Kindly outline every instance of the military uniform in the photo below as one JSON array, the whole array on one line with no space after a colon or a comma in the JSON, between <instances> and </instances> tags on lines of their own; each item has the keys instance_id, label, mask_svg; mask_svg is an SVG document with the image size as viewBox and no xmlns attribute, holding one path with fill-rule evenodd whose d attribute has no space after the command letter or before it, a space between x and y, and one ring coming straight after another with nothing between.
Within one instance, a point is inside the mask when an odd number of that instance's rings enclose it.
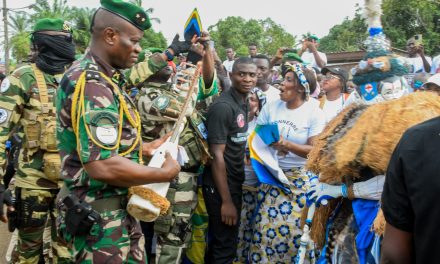
<instances>
[{"instance_id":1,"label":"military uniform","mask_svg":"<svg viewBox=\"0 0 440 264\"><path fill-rule=\"evenodd\" d=\"M23 133L23 145L19 152L17 170L15 175L16 199L15 209L17 213L18 242L17 247L18 263L37 263L43 248L43 234L48 218L55 219L54 201L62 182L59 177L60 161L55 139L56 123L54 100L62 72L58 75L45 73L35 64L23 66L15 70L2 84L0 90L0 167L4 168L6 162L4 153L5 143L12 131ZM53 220L51 230L52 245L55 262L69 262L71 255L63 242L58 239ZM69 27L60 19L41 19L35 25L34 32L43 31L59 31L71 33Z\"/></svg>"},{"instance_id":2,"label":"military uniform","mask_svg":"<svg viewBox=\"0 0 440 264\"><path fill-rule=\"evenodd\" d=\"M120 124L119 111L121 104L125 104L132 119L136 119L136 111L126 93L121 89L126 83L121 72L111 67L90 52L73 65L65 75L61 83L57 101L57 112L59 121L58 136L60 153L63 161L62 168L62 175L67 189L79 199L90 204L92 208L100 213L102 222L93 227L91 232L87 235L71 237L66 231L65 219L58 220L63 237L72 243L75 256L77 262L92 260L97 263L104 263L111 259L117 263L121 263L125 261L145 262L143 247L144 242L139 224L134 218L127 214L125 207L128 188L114 186L92 179L81 165L92 161L105 159L128 152L123 156L135 162L139 162L139 149L142 141L136 140L138 134L136 125L141 125L137 122L131 123L125 114ZM84 89L84 100L77 102L84 105L84 113L77 117L80 126L76 127L71 112L75 100L74 89L84 71L86 75L86 81ZM119 93L123 96L124 101L119 101L115 95ZM103 203L114 204L107 209L102 206ZM117 142L117 134L121 132L121 141ZM101 74L107 76L109 80L104 79ZM107 136L103 131L107 129ZM90 130L89 134L86 129Z\"/></svg>"},{"instance_id":3,"label":"military uniform","mask_svg":"<svg viewBox=\"0 0 440 264\"><path fill-rule=\"evenodd\" d=\"M154 229L158 237L156 252L156 263L179 263L184 255L184 249L188 247L188 243L191 237L191 217L197 204L197 176L203 161L207 159L209 155L205 139L207 135L201 112L197 107L203 108L209 104L218 93L215 75L211 87L206 87L202 77L196 85L195 93L191 95L192 103L186 113L187 121L180 135L179 144L184 147L188 155L189 159L182 169L175 181L171 183L167 196L171 204L166 216L160 216L155 222ZM136 98L136 104L142 120L142 136L145 141L152 141L172 131L184 104L191 79L195 72L195 67L188 67L177 74L177 84L148 82L144 83Z\"/></svg>"},{"instance_id":4,"label":"military uniform","mask_svg":"<svg viewBox=\"0 0 440 264\"><path fill-rule=\"evenodd\" d=\"M154 57L144 63L142 69L134 67L128 74L129 78L125 78L121 71L114 68L94 54L92 49L75 63L63 77L57 99L58 128L57 132L58 144L62 160L61 172L69 197L74 197L82 203L86 203L99 217L90 228L76 233L71 230L73 219L67 217L72 210L65 210L66 202L60 203L61 215L58 220L61 236L72 244L74 254L77 263L146 263L144 248L144 238L138 221L126 212L128 188L115 186L92 178L84 168L82 164L111 158L118 155L137 163L142 163L141 149L142 141L138 132L140 128L140 119L133 103L125 91L127 86L147 77L165 66L166 62L159 56ZM131 3L117 0L101 0L101 8L123 18L141 30L145 30L151 26L145 11Z\"/></svg>"}]
</instances>

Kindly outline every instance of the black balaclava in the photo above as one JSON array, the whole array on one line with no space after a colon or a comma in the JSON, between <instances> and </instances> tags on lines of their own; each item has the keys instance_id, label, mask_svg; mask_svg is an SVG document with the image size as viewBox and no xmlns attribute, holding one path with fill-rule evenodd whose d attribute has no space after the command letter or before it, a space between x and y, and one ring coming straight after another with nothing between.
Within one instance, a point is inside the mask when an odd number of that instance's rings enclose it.
<instances>
[{"instance_id":1,"label":"black balaclava","mask_svg":"<svg viewBox=\"0 0 440 264\"><path fill-rule=\"evenodd\" d=\"M53 75L61 73L65 71L66 66L70 65L75 59L75 46L72 40L72 36L56 35L50 35L42 33L34 33L32 38L33 44L38 52L35 62L38 68L44 72Z\"/></svg>"}]
</instances>

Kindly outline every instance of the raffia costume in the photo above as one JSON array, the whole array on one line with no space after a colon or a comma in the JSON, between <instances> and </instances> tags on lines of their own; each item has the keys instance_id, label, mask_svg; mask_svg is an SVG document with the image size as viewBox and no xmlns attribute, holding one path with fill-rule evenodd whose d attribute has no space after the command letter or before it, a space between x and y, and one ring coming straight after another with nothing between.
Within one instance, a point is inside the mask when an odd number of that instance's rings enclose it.
<instances>
[{"instance_id":1,"label":"raffia costume","mask_svg":"<svg viewBox=\"0 0 440 264\"><path fill-rule=\"evenodd\" d=\"M347 192L340 198L330 199L327 205L316 208L311 227L311 238L322 251L318 263L379 263L381 237L384 231L385 221L379 207L385 174L391 155L401 136L408 128L440 114L440 101L437 96L431 93L420 93L405 95L407 85L402 76L407 72L402 59L389 53L389 43L382 32L380 21L380 0L366 0L366 12L370 35L366 42L368 54L352 71L353 80L358 86L357 93L361 99L359 104L349 106L330 122L316 141L314 147L310 153L306 168L319 175L319 182L335 186L347 185Z\"/></svg>"}]
</instances>

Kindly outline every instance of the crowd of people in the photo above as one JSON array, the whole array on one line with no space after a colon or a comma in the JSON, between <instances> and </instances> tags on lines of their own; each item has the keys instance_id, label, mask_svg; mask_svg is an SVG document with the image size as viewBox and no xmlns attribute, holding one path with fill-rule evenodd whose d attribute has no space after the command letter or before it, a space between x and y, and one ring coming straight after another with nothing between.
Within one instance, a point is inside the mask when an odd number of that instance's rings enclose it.
<instances>
[{"instance_id":1,"label":"crowd of people","mask_svg":"<svg viewBox=\"0 0 440 264\"><path fill-rule=\"evenodd\" d=\"M30 62L20 66L10 74L0 76L0 217L13 233L7 256L7 263L285 263L380 263L435 263L439 257L435 226L439 219L438 210L431 208L439 188L435 178L439 170L436 160L440 141L440 54L433 58L426 55L419 35L407 41L407 59L393 54L379 24L370 25L365 57L352 69L329 64L325 53L319 51L319 37L308 34L299 49L280 47L275 54L260 54L256 43L249 43L249 56L237 57L232 47L226 49L226 58L222 62L213 46L208 31L182 40L177 35L166 50L139 46L144 32L151 27L148 15L142 8L130 2L115 0L103 0L92 19L91 42L85 54L76 56L71 27L62 18L47 18L36 21L30 38L31 49ZM380 12L366 12L375 21L380 20Z\"/></svg>"}]
</instances>

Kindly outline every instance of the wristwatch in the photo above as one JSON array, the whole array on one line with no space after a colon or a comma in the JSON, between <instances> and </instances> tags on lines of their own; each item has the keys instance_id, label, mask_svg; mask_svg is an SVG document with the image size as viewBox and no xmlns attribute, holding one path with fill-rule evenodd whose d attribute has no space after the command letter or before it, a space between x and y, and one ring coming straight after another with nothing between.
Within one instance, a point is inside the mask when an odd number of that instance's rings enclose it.
<instances>
[{"instance_id":1,"label":"wristwatch","mask_svg":"<svg viewBox=\"0 0 440 264\"><path fill-rule=\"evenodd\" d=\"M167 60L170 61L172 61L174 59L174 55L172 54L171 53L169 49L168 48L165 52L166 57L167 55Z\"/></svg>"}]
</instances>

